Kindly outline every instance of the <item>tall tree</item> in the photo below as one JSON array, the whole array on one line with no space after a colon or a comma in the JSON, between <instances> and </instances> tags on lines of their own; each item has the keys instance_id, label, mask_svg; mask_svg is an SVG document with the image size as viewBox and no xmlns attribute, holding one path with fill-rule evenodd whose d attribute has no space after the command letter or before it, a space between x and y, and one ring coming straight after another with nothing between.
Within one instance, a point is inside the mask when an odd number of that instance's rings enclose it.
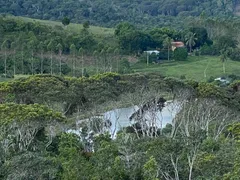
<instances>
[{"instance_id":1,"label":"tall tree","mask_svg":"<svg viewBox=\"0 0 240 180\"><path fill-rule=\"evenodd\" d=\"M103 71L105 74L106 70L106 52L103 48L100 53L101 57L103 64L102 62L103 66Z\"/></svg>"},{"instance_id":2,"label":"tall tree","mask_svg":"<svg viewBox=\"0 0 240 180\"><path fill-rule=\"evenodd\" d=\"M114 58L116 62L116 71L118 74L119 70L119 57L120 51L119 53L119 48L116 48L114 51Z\"/></svg>"},{"instance_id":3,"label":"tall tree","mask_svg":"<svg viewBox=\"0 0 240 180\"><path fill-rule=\"evenodd\" d=\"M34 53L36 50L37 40L35 36L33 37L31 37L30 41L28 43L28 48L31 52L31 73L34 74L34 61L33 63L34 59Z\"/></svg>"},{"instance_id":4,"label":"tall tree","mask_svg":"<svg viewBox=\"0 0 240 180\"><path fill-rule=\"evenodd\" d=\"M70 23L70 19L68 17L64 17L62 20L62 24L65 26L69 25Z\"/></svg>"},{"instance_id":5,"label":"tall tree","mask_svg":"<svg viewBox=\"0 0 240 180\"><path fill-rule=\"evenodd\" d=\"M22 31L22 34L20 31L19 36L17 40L17 43L19 48L21 52L21 73L24 74L24 57L25 51L27 48L27 46L24 40L25 40L25 35Z\"/></svg>"},{"instance_id":6,"label":"tall tree","mask_svg":"<svg viewBox=\"0 0 240 180\"><path fill-rule=\"evenodd\" d=\"M16 47L16 42L12 42L11 44L11 48L13 51L13 74L15 77L16 71L16 51L17 45Z\"/></svg>"},{"instance_id":7,"label":"tall tree","mask_svg":"<svg viewBox=\"0 0 240 180\"><path fill-rule=\"evenodd\" d=\"M83 24L83 28L86 29L88 29L90 26L90 22L89 21L85 21Z\"/></svg>"},{"instance_id":8,"label":"tall tree","mask_svg":"<svg viewBox=\"0 0 240 180\"><path fill-rule=\"evenodd\" d=\"M93 53L93 56L95 60L96 72L97 75L99 70L98 65L98 51L95 50Z\"/></svg>"},{"instance_id":9,"label":"tall tree","mask_svg":"<svg viewBox=\"0 0 240 180\"><path fill-rule=\"evenodd\" d=\"M27 49L27 45L24 41L24 43L22 43L21 48L21 66L22 74L24 74L24 58L25 50Z\"/></svg>"},{"instance_id":10,"label":"tall tree","mask_svg":"<svg viewBox=\"0 0 240 180\"><path fill-rule=\"evenodd\" d=\"M223 67L223 72L225 75L226 71L225 63L227 59L227 52L222 50L220 52L221 56L220 54L220 59L222 63Z\"/></svg>"},{"instance_id":11,"label":"tall tree","mask_svg":"<svg viewBox=\"0 0 240 180\"><path fill-rule=\"evenodd\" d=\"M195 36L195 33L191 32L190 32L186 34L185 38L186 44L189 46L190 50L190 54L192 52L192 48L195 44L196 39L197 40Z\"/></svg>"},{"instance_id":12,"label":"tall tree","mask_svg":"<svg viewBox=\"0 0 240 180\"><path fill-rule=\"evenodd\" d=\"M112 54L114 50L113 51L112 47L108 47L107 51L106 49L108 59L107 63L107 67L111 73L112 71Z\"/></svg>"},{"instance_id":13,"label":"tall tree","mask_svg":"<svg viewBox=\"0 0 240 180\"><path fill-rule=\"evenodd\" d=\"M44 48L45 44L41 41L39 44L39 48L41 56L40 70L41 74L43 74L43 66L44 56L43 58Z\"/></svg>"},{"instance_id":14,"label":"tall tree","mask_svg":"<svg viewBox=\"0 0 240 180\"><path fill-rule=\"evenodd\" d=\"M81 47L78 52L79 52L79 54L81 57L82 71L82 78L84 75L84 49Z\"/></svg>"},{"instance_id":15,"label":"tall tree","mask_svg":"<svg viewBox=\"0 0 240 180\"><path fill-rule=\"evenodd\" d=\"M62 61L61 63L62 59L62 56L63 46L59 43L57 46L59 58L59 73L61 77L62 69Z\"/></svg>"},{"instance_id":16,"label":"tall tree","mask_svg":"<svg viewBox=\"0 0 240 180\"><path fill-rule=\"evenodd\" d=\"M71 44L70 49L70 53L72 57L72 76L76 76L76 72L75 74L76 70L76 46L73 44Z\"/></svg>"},{"instance_id":17,"label":"tall tree","mask_svg":"<svg viewBox=\"0 0 240 180\"><path fill-rule=\"evenodd\" d=\"M168 62L170 59L170 49L172 45L172 39L169 37L167 37L165 38L163 43L164 47L168 49Z\"/></svg>"},{"instance_id":18,"label":"tall tree","mask_svg":"<svg viewBox=\"0 0 240 180\"><path fill-rule=\"evenodd\" d=\"M53 53L54 47L53 40L50 40L50 41L47 46L48 51L50 51L50 58L51 62L50 67L50 73L52 76L53 72Z\"/></svg>"},{"instance_id":19,"label":"tall tree","mask_svg":"<svg viewBox=\"0 0 240 180\"><path fill-rule=\"evenodd\" d=\"M6 79L7 76L7 56L8 44L8 40L6 40L2 43L1 48L4 52L4 75Z\"/></svg>"}]
</instances>

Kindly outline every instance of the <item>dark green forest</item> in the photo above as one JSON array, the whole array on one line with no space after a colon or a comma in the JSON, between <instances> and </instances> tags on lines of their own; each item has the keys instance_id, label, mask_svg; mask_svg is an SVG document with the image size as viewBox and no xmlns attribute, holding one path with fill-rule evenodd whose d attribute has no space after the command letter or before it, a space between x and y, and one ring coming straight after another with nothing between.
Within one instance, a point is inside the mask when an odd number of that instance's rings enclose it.
<instances>
[{"instance_id":1,"label":"dark green forest","mask_svg":"<svg viewBox=\"0 0 240 180\"><path fill-rule=\"evenodd\" d=\"M184 19L191 16L195 17L200 15L202 13L208 17L214 16L215 17L223 17L234 16L238 11L239 0L167 0L150 0L146 1L140 0L130 0L132 1L124 0L95 0L79 1L71 0L67 1L59 0L48 1L44 0L37 1L33 0L24 1L20 0L15 1L5 0L0 1L0 12L12 14L18 16L25 16L39 19L54 20L60 20L66 16L70 18L72 22L82 23L88 21L94 25L98 25L112 27L123 21L127 21L135 24L139 26L175 26L179 27L179 25L184 24Z\"/></svg>"}]
</instances>

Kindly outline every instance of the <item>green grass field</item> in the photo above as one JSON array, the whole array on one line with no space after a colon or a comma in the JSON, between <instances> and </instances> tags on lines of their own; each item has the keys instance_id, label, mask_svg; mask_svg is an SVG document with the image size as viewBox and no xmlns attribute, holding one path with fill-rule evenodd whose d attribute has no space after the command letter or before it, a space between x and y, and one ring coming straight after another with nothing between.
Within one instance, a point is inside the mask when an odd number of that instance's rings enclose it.
<instances>
[{"instance_id":1,"label":"green grass field","mask_svg":"<svg viewBox=\"0 0 240 180\"><path fill-rule=\"evenodd\" d=\"M178 79L180 76L184 76L188 79L191 79L199 81L204 81L208 80L211 76L215 78L228 75L233 74L240 76L240 62L233 61L229 60L227 60L225 64L226 70L226 74L223 73L222 64L222 63L219 59L219 57L211 56L203 56L199 57L189 57L187 61L175 62L177 61L169 61L171 62L165 61L160 64L149 64L149 66L146 65L146 63L140 62L137 63L131 66L135 73L137 73L141 72L142 73L156 73L161 74L165 76L177 77ZM24 77L28 77L30 75L16 75L14 79L16 79ZM10 79L0 78L0 81L8 81L13 79ZM86 68L88 69L88 71L92 70L93 72L94 67L90 66ZM207 77L205 79L204 75L204 71L206 68L206 73Z\"/></svg>"},{"instance_id":2,"label":"green grass field","mask_svg":"<svg viewBox=\"0 0 240 180\"><path fill-rule=\"evenodd\" d=\"M157 64L151 64L147 67L146 63L140 62L132 66L135 72L146 72L144 73L152 72L150 73L156 72L161 74L165 76L179 77L184 75L185 77L189 79L193 79L199 81L204 81L208 80L211 76L216 77L233 74L238 75L240 76L240 62L233 61L229 60L227 60L225 64L226 70L226 74L223 73L223 65L219 58L220 57L210 56L203 56L197 57L192 56L194 57L188 57L188 60L179 62L173 61L169 61L171 62L164 61L163 63ZM204 75L204 71L206 68L206 73L207 77L205 79Z\"/></svg>"},{"instance_id":3,"label":"green grass field","mask_svg":"<svg viewBox=\"0 0 240 180\"><path fill-rule=\"evenodd\" d=\"M42 24L50 26L58 30L64 31L68 33L78 33L83 29L83 25L81 24L74 23L70 23L68 26L64 27L61 22L57 21L42 20L38 19L34 19L26 17L16 16L7 16L7 18L10 18L22 20L26 22L38 22ZM106 28L98 26L91 26L90 24L89 30L95 37L98 41L102 41L105 45L105 43L110 45L111 46L116 46L117 42L116 38L114 36L114 29L112 28Z\"/></svg>"}]
</instances>

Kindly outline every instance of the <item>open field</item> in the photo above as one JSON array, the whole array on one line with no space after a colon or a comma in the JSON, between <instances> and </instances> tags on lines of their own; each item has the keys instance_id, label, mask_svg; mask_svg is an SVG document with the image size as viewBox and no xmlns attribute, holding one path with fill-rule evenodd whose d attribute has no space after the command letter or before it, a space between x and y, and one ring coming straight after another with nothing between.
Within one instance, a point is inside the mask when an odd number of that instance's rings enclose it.
<instances>
[{"instance_id":1,"label":"open field","mask_svg":"<svg viewBox=\"0 0 240 180\"><path fill-rule=\"evenodd\" d=\"M161 74L165 76L178 77L184 76L188 79L191 79L199 81L207 81L211 76L215 78L218 77L226 75L234 74L240 76L240 62L233 61L229 60L227 60L225 64L226 68L226 74L223 73L222 64L218 57L214 56L204 56L198 57L194 56L196 57L189 57L187 61L181 61L179 62L173 61L167 62L169 61L164 61L163 63L157 64L149 64L149 66L142 62L138 62L138 63L132 65L132 68L136 74L140 72L145 73L156 73ZM91 65L87 66L89 67L86 67L88 73L91 75L95 72L95 67ZM23 77L27 77L30 75L16 75L14 79L17 79ZM4 81L11 80L11 79L0 78L0 81ZM204 70L206 73L206 79L204 76ZM79 72L82 69L78 69Z\"/></svg>"},{"instance_id":2,"label":"open field","mask_svg":"<svg viewBox=\"0 0 240 180\"><path fill-rule=\"evenodd\" d=\"M29 17L13 16L7 16L7 18L10 18L22 20L26 22L38 22L42 24L50 26L56 29L61 31L65 31L68 33L79 33L83 28L83 24L71 23L67 26L63 26L61 22L57 21L44 20L28 18ZM117 43L117 41L115 37L114 36L114 29L112 28L106 28L98 26L91 26L90 24L89 30L95 37L98 41L101 41L110 45L111 46L115 46Z\"/></svg>"},{"instance_id":3,"label":"open field","mask_svg":"<svg viewBox=\"0 0 240 180\"><path fill-rule=\"evenodd\" d=\"M71 32L78 33L82 28L83 30L83 26L82 24L70 23L68 26L64 27L61 22L56 21L42 20L29 18L25 17L15 16L8 16L8 18L12 18L22 20L26 22L38 22L42 24L47 25L54 27L60 27L65 28L63 29L69 32ZM107 36L113 36L114 34L114 29L110 28L99 27L97 26L91 26L91 24L89 29L90 31L91 32L96 35Z\"/></svg>"},{"instance_id":4,"label":"open field","mask_svg":"<svg viewBox=\"0 0 240 180\"><path fill-rule=\"evenodd\" d=\"M198 57L194 56L192 57L188 57L188 60L179 62L174 61L166 62L158 64L150 64L148 67L145 63L139 62L132 66L135 72L152 72L150 73L156 72L166 76L170 76L177 77L184 76L189 79L193 79L199 81L205 81L211 77L211 76L215 77L224 76L223 69L223 65L219 57L213 56L202 56ZM226 68L226 73L225 75L235 74L236 75L240 75L240 62L233 61L229 60L227 60L225 64ZM206 73L207 77L205 79L204 75L204 71L206 68Z\"/></svg>"}]
</instances>

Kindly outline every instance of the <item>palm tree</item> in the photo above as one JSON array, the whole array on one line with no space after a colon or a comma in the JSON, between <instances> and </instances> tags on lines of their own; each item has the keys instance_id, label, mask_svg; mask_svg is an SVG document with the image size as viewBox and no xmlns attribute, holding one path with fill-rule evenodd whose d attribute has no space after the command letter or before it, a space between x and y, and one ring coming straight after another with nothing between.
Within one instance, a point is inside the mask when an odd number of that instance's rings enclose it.
<instances>
[{"instance_id":1,"label":"palm tree","mask_svg":"<svg viewBox=\"0 0 240 180\"><path fill-rule=\"evenodd\" d=\"M1 48L4 52L4 75L6 79L7 76L7 56L8 42L7 40L6 40L2 43Z\"/></svg>"},{"instance_id":2,"label":"palm tree","mask_svg":"<svg viewBox=\"0 0 240 180\"><path fill-rule=\"evenodd\" d=\"M198 39L195 37L196 34L192 32L188 32L190 33L187 33L185 37L186 43L189 47L190 49L190 54L192 52L192 48L196 43L194 42Z\"/></svg>"},{"instance_id":3,"label":"palm tree","mask_svg":"<svg viewBox=\"0 0 240 180\"><path fill-rule=\"evenodd\" d=\"M166 37L163 43L163 46L168 49L168 62L170 59L170 50L172 43L172 39L170 37Z\"/></svg>"}]
</instances>

